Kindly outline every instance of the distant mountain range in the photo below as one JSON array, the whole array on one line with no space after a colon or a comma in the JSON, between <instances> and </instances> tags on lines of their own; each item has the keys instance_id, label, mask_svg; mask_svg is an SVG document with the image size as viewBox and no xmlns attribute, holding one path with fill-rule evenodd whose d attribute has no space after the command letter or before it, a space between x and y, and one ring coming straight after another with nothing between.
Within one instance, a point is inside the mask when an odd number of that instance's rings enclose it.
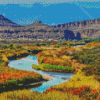
<instances>
[{"instance_id":1,"label":"distant mountain range","mask_svg":"<svg viewBox=\"0 0 100 100\"><path fill-rule=\"evenodd\" d=\"M15 39L28 40L26 39L35 40L33 41L38 40L42 40L40 41L47 40L52 40L67 39L71 39L71 40L75 39L80 40L82 38L99 38L100 36L100 18L98 19L89 20L85 20L80 22L73 22L69 23L61 24L54 26L49 26L45 24L44 24L40 21L35 22L29 25L23 26L17 24L13 22L1 15L0 16L0 39L12 39L17 40Z\"/></svg>"}]
</instances>

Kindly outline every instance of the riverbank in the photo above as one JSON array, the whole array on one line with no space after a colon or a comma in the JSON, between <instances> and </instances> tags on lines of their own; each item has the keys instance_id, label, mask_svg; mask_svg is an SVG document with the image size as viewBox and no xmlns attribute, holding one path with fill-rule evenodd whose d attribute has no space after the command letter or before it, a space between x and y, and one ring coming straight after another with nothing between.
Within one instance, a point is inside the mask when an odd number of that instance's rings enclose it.
<instances>
[{"instance_id":1,"label":"riverbank","mask_svg":"<svg viewBox=\"0 0 100 100\"><path fill-rule=\"evenodd\" d=\"M43 81L47 81L51 79L52 78L54 77L47 75L43 75L43 74L41 75L35 72L36 73L32 72L19 70L15 68L10 68L8 65L10 59L10 61L15 60L19 60L19 59L27 57L29 55L28 52L22 51L20 52L13 53L11 56L10 54L6 55L7 53L6 54L2 54L2 56L1 56L3 61L1 66L0 69L0 73L1 71L0 76L0 80L1 78L0 83L0 90L6 91L12 90L15 89L15 90L17 89L21 89L25 87L25 88L31 87L30 86L26 87L25 86L25 85L32 84L33 84L32 86L39 85L39 84L45 82ZM19 53L20 55L17 54ZM3 69L3 73L2 71ZM1 92L3 91L0 91Z\"/></svg>"},{"instance_id":2,"label":"riverbank","mask_svg":"<svg viewBox=\"0 0 100 100\"><path fill-rule=\"evenodd\" d=\"M15 69L17 68L11 68L8 66L9 58L10 56L10 60L13 60L18 58L19 59L20 57L24 57L27 55L23 55L27 53L26 52L22 52L20 56L16 55L18 56L14 56L15 54L15 53L12 55L5 55L8 53L4 54L4 52L0 57L2 60L0 60L1 64L0 62L0 92L5 91L7 91L15 89L19 89L24 88L26 84L34 83L37 82L35 83L42 81L47 81L47 79L43 79L42 77L43 76L35 72L31 71L28 71L24 70L26 71Z\"/></svg>"},{"instance_id":3,"label":"riverbank","mask_svg":"<svg viewBox=\"0 0 100 100\"><path fill-rule=\"evenodd\" d=\"M15 55L11 57L8 57L8 58L11 62L11 60L19 60L19 59L27 57L29 54L27 52L27 56L25 52L25 55L23 52L23 54L19 56L15 56ZM46 81L51 79L54 78L53 76L41 74L44 80ZM30 52L30 51L29 50L29 52ZM32 53L31 52L31 54L32 54ZM8 64L8 63L7 62L7 64ZM7 59L7 58L6 58L6 59Z\"/></svg>"},{"instance_id":4,"label":"riverbank","mask_svg":"<svg viewBox=\"0 0 100 100\"><path fill-rule=\"evenodd\" d=\"M33 69L40 70L47 72L53 72L66 73L75 73L75 69L70 67L61 66L55 65L43 64L39 64L38 66L34 64L32 66Z\"/></svg>"},{"instance_id":5,"label":"riverbank","mask_svg":"<svg viewBox=\"0 0 100 100\"><path fill-rule=\"evenodd\" d=\"M31 86L32 85L33 86L41 84L44 82L48 81L54 78L56 78L50 75L49 75L45 74L47 75L41 74L43 79L45 80L41 81L38 82L32 83L25 85L26 86Z\"/></svg>"},{"instance_id":6,"label":"riverbank","mask_svg":"<svg viewBox=\"0 0 100 100\"><path fill-rule=\"evenodd\" d=\"M55 100L53 99L58 100L72 100L70 99L75 100L100 100L100 94L99 96L100 90L99 88L98 90L99 86L99 82L94 79L93 76L89 76L89 77L84 76L84 72L83 74L80 70L79 73L78 73L71 78L68 82L65 82L63 83L50 88L51 89L47 89L44 93L34 92L35 91L31 92L30 93L29 89L20 90L5 92L0 94L0 98L3 98L3 100L13 99L20 100L18 99L23 100L27 99L32 100L30 99L34 100L32 99L37 100ZM96 87L95 85L96 83Z\"/></svg>"},{"instance_id":7,"label":"riverbank","mask_svg":"<svg viewBox=\"0 0 100 100\"><path fill-rule=\"evenodd\" d=\"M55 77L48 75L41 74L43 78L43 79L48 80L55 78Z\"/></svg>"},{"instance_id":8,"label":"riverbank","mask_svg":"<svg viewBox=\"0 0 100 100\"><path fill-rule=\"evenodd\" d=\"M9 64L10 67L16 68L20 70L24 70L33 71L37 73L41 74L43 79L48 80L47 82L43 82L39 87L35 89L36 88L30 89L33 91L37 91L41 93L45 91L47 89L51 87L49 86L53 86L61 83L65 81L67 81L74 75L72 74L63 73L55 72L47 72L39 70L36 70L32 68L32 64L34 64L38 65L38 63L37 58L31 55L30 55L25 58L18 60L10 61ZM36 84L34 83L38 84L39 83L35 82L31 84Z\"/></svg>"}]
</instances>

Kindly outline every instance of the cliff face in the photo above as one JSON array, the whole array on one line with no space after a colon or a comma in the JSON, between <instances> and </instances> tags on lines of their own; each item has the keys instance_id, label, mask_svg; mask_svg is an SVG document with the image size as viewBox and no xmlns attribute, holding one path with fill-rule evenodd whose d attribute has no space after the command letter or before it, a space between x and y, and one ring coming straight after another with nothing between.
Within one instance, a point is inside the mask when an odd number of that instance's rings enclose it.
<instances>
[{"instance_id":1,"label":"cliff face","mask_svg":"<svg viewBox=\"0 0 100 100\"><path fill-rule=\"evenodd\" d=\"M56 26L53 26L58 29L60 29L58 28L65 29L73 31L74 34L76 35L78 33L82 34L81 35L81 37L95 38L96 38L100 37L100 19L95 19L91 20L86 20L79 22L75 22L64 24L60 24Z\"/></svg>"},{"instance_id":2,"label":"cliff face","mask_svg":"<svg viewBox=\"0 0 100 100\"><path fill-rule=\"evenodd\" d=\"M71 40L75 39L79 40L83 37L92 38L99 38L100 36L100 19L95 19L87 21L75 22L63 24L60 24L56 26L49 26L45 24L44 24L40 21L38 21L26 26L20 26L10 21L9 19L5 18L1 15L0 18L0 39L4 38L5 40L8 39L25 39L23 40L28 39L35 40L39 39L44 40L55 39L53 40L66 39L73 39Z\"/></svg>"},{"instance_id":3,"label":"cliff face","mask_svg":"<svg viewBox=\"0 0 100 100\"><path fill-rule=\"evenodd\" d=\"M89 26L95 24L99 24L100 26L100 19L94 19L92 20L86 20L79 22L74 22L63 24L59 24L56 26L53 27L58 28L65 28L70 29L80 27L80 28L85 26Z\"/></svg>"}]
</instances>

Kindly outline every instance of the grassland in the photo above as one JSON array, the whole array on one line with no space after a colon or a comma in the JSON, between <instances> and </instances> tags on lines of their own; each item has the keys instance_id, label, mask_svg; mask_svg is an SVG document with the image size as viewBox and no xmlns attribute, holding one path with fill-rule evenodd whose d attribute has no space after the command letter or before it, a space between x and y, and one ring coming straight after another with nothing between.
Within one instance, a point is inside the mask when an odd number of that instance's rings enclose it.
<instances>
[{"instance_id":1,"label":"grassland","mask_svg":"<svg viewBox=\"0 0 100 100\"><path fill-rule=\"evenodd\" d=\"M46 71L59 72L68 73L72 73L76 70L71 68L72 67L68 67L56 65L42 64L41 64L38 66L33 64L32 67L33 68L39 70Z\"/></svg>"}]
</instances>

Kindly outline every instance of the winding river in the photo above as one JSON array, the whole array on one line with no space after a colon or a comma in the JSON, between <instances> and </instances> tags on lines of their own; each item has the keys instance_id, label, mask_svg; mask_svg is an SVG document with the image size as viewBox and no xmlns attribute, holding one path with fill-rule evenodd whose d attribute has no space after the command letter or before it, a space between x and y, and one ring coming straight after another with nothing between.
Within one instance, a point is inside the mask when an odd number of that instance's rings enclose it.
<instances>
[{"instance_id":1,"label":"winding river","mask_svg":"<svg viewBox=\"0 0 100 100\"><path fill-rule=\"evenodd\" d=\"M43 92L51 86L57 85L64 82L69 80L73 75L73 74L62 73L54 72L45 72L40 70L36 70L32 68L32 64L34 64L38 65L37 57L35 56L30 55L26 57L19 60L15 60L9 61L8 66L18 69L23 70L32 71L42 74L46 75L50 75L54 77L55 78L53 78L48 81L42 83L39 87L31 88L30 92L31 91L37 91L41 93Z\"/></svg>"}]
</instances>

